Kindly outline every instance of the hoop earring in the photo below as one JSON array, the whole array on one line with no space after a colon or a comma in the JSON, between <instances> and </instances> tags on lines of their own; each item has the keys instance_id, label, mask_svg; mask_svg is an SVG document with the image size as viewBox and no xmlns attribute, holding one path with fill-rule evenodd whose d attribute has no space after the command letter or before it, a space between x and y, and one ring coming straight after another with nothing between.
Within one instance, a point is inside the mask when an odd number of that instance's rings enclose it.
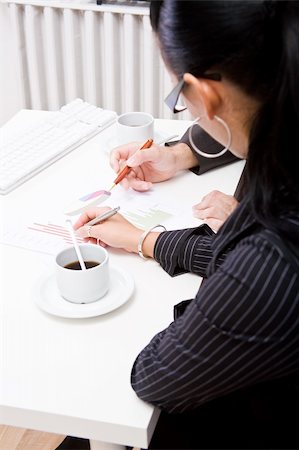
<instances>
[{"instance_id":1,"label":"hoop earring","mask_svg":"<svg viewBox=\"0 0 299 450\"><path fill-rule=\"evenodd\" d=\"M214 117L217 121L223 125L226 130L228 137L228 141L226 146L218 153L208 153L204 152L197 147L194 143L192 136L192 130L195 124L199 126L198 121L202 120L202 116L197 117L194 121L189 129L189 139L195 151L200 155L206 158L216 158L222 156L229 148L230 147L232 138L230 129L229 128L225 121L219 117L215 115Z\"/></svg>"}]
</instances>

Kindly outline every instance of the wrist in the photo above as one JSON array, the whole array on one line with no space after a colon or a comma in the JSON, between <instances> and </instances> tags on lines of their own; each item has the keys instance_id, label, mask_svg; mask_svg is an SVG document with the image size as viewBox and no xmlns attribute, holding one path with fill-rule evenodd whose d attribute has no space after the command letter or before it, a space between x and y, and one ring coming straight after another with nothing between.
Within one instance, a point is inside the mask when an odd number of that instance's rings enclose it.
<instances>
[{"instance_id":1,"label":"wrist","mask_svg":"<svg viewBox=\"0 0 299 450\"><path fill-rule=\"evenodd\" d=\"M150 232L145 238L142 244L142 253L144 257L149 258L153 258L154 256L154 250L155 244L158 238L161 233L159 232Z\"/></svg>"},{"instance_id":2,"label":"wrist","mask_svg":"<svg viewBox=\"0 0 299 450\"><path fill-rule=\"evenodd\" d=\"M137 250L139 255L142 259L153 258L154 256L154 250L155 244L160 234L161 233L157 232L153 233L153 230L157 228L162 228L165 232L166 230L165 225L157 224L146 230L140 235L137 246Z\"/></svg>"},{"instance_id":3,"label":"wrist","mask_svg":"<svg viewBox=\"0 0 299 450\"><path fill-rule=\"evenodd\" d=\"M173 147L175 162L176 171L187 170L192 168L198 166L199 163L198 160L193 153L188 145L184 143L180 143Z\"/></svg>"},{"instance_id":4,"label":"wrist","mask_svg":"<svg viewBox=\"0 0 299 450\"><path fill-rule=\"evenodd\" d=\"M130 241L128 245L127 246L126 250L130 252L130 253L134 253L138 254L138 244L140 241L142 234L143 236L144 230L138 228L137 230L137 227L135 231L131 236Z\"/></svg>"}]
</instances>

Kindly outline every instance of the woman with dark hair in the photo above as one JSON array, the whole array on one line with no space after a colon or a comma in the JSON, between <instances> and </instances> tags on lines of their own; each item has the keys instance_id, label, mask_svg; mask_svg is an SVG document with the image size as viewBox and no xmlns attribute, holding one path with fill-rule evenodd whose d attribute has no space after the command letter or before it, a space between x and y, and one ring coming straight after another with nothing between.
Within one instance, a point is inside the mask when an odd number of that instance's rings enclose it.
<instances>
[{"instance_id":1,"label":"woman with dark hair","mask_svg":"<svg viewBox=\"0 0 299 450\"><path fill-rule=\"evenodd\" d=\"M195 297L178 309L175 320L164 330L157 334L138 356L132 370L132 386L139 397L161 408L162 412L150 448L296 448L296 404L299 358L299 197L298 189L299 113L299 3L295 1L186 1L166 0L151 2L151 19L165 63L177 84L168 101L173 108L180 92L189 110L196 119L188 135L192 142L196 122L223 146L223 153L229 148L235 156L247 159L247 177L241 202L216 234L206 225L197 228L167 232L149 230L145 233L132 225L118 214L105 222L92 228L93 237L105 245L122 248L145 257L154 257L171 276L190 271L205 278ZM88 231L84 224L105 209L93 208L81 216L76 226L80 235L87 238Z\"/></svg>"}]
</instances>

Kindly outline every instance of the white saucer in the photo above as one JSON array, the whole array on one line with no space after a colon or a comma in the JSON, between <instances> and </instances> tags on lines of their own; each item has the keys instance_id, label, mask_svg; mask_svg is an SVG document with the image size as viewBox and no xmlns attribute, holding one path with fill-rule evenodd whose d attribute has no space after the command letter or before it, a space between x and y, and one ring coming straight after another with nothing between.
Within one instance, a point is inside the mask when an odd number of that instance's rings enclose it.
<instances>
[{"instance_id":1,"label":"white saucer","mask_svg":"<svg viewBox=\"0 0 299 450\"><path fill-rule=\"evenodd\" d=\"M94 317L105 314L114 310L128 301L134 289L134 281L132 276L126 271L121 268L114 266L110 266L110 287L108 293L103 297L97 301L87 304L76 304L69 302L62 297L59 292L56 284L55 275L43 277L38 281L35 298L35 302L39 308L48 313L57 316L67 318L87 318Z\"/></svg>"}]
</instances>

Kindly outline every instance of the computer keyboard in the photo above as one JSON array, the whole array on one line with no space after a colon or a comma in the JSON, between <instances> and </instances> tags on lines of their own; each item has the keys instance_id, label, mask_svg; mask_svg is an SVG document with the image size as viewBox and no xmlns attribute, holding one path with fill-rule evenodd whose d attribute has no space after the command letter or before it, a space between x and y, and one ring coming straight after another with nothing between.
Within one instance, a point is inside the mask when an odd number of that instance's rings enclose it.
<instances>
[{"instance_id":1,"label":"computer keyboard","mask_svg":"<svg viewBox=\"0 0 299 450\"><path fill-rule=\"evenodd\" d=\"M50 118L36 126L32 127L21 134L5 143L0 145L0 194L5 195L56 161L112 124L117 117L116 112L99 108L80 99L76 99L65 105L58 111L52 114Z\"/></svg>"}]
</instances>

